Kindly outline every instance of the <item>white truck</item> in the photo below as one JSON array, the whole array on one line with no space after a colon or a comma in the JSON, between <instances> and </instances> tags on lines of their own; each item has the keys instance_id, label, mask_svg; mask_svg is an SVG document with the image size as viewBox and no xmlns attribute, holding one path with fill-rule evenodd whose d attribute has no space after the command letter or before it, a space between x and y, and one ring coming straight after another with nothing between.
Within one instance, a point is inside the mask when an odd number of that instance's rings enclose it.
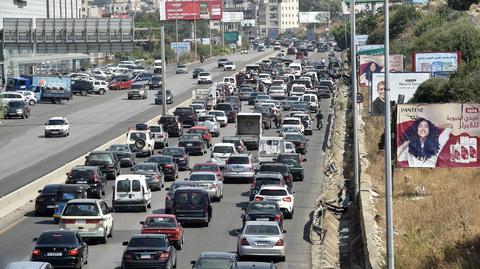
<instances>
[{"instance_id":1,"label":"white truck","mask_svg":"<svg viewBox=\"0 0 480 269\"><path fill-rule=\"evenodd\" d=\"M238 113L236 118L237 124L236 135L242 137L243 137L246 146L248 150L257 150L259 147L259 139L262 135L263 128L262 127L262 113Z\"/></svg>"},{"instance_id":2,"label":"white truck","mask_svg":"<svg viewBox=\"0 0 480 269\"><path fill-rule=\"evenodd\" d=\"M155 74L163 72L162 71L162 60L160 59L156 59L158 60L154 60L154 72Z\"/></svg>"},{"instance_id":3,"label":"white truck","mask_svg":"<svg viewBox=\"0 0 480 269\"><path fill-rule=\"evenodd\" d=\"M192 103L195 103L195 101L200 101L205 104L207 110L211 110L216 105L217 99L217 95L216 86L211 86L213 87L205 88L201 88L192 90Z\"/></svg>"},{"instance_id":4,"label":"white truck","mask_svg":"<svg viewBox=\"0 0 480 269\"><path fill-rule=\"evenodd\" d=\"M279 154L287 152L286 151L285 142L285 138L283 137L260 137L259 142L258 156L260 162L270 162L274 161L274 159L278 157Z\"/></svg>"}]
</instances>

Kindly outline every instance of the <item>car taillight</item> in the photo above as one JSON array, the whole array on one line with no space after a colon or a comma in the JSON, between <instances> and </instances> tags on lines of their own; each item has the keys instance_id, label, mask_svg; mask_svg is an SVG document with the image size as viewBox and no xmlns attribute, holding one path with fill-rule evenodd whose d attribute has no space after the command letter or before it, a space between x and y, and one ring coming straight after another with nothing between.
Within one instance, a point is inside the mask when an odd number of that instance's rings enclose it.
<instances>
[{"instance_id":1,"label":"car taillight","mask_svg":"<svg viewBox=\"0 0 480 269\"><path fill-rule=\"evenodd\" d=\"M108 163L107 168L114 168L114 164L109 164Z\"/></svg>"},{"instance_id":2,"label":"car taillight","mask_svg":"<svg viewBox=\"0 0 480 269\"><path fill-rule=\"evenodd\" d=\"M32 252L32 256L40 256L41 255L41 251L38 249L33 249Z\"/></svg>"},{"instance_id":3,"label":"car taillight","mask_svg":"<svg viewBox=\"0 0 480 269\"><path fill-rule=\"evenodd\" d=\"M281 218L281 215L280 214L276 214L275 216L275 220L276 222L280 222Z\"/></svg>"},{"instance_id":4,"label":"car taillight","mask_svg":"<svg viewBox=\"0 0 480 269\"><path fill-rule=\"evenodd\" d=\"M173 168L173 165L171 164L167 164L163 167L168 168Z\"/></svg>"},{"instance_id":5,"label":"car taillight","mask_svg":"<svg viewBox=\"0 0 480 269\"><path fill-rule=\"evenodd\" d=\"M99 181L99 177L96 175L94 175L94 179L93 177L94 181Z\"/></svg>"},{"instance_id":6,"label":"car taillight","mask_svg":"<svg viewBox=\"0 0 480 269\"><path fill-rule=\"evenodd\" d=\"M293 176L289 174L289 175L285 177L285 181L288 182L293 180Z\"/></svg>"},{"instance_id":7,"label":"car taillight","mask_svg":"<svg viewBox=\"0 0 480 269\"><path fill-rule=\"evenodd\" d=\"M87 219L86 222L86 224L97 224L101 222L103 220L99 219Z\"/></svg>"},{"instance_id":8,"label":"car taillight","mask_svg":"<svg viewBox=\"0 0 480 269\"><path fill-rule=\"evenodd\" d=\"M281 239L280 239L276 242L275 246L284 246L284 241Z\"/></svg>"},{"instance_id":9,"label":"car taillight","mask_svg":"<svg viewBox=\"0 0 480 269\"><path fill-rule=\"evenodd\" d=\"M304 148L304 143L299 143L298 147L300 148Z\"/></svg>"},{"instance_id":10,"label":"car taillight","mask_svg":"<svg viewBox=\"0 0 480 269\"><path fill-rule=\"evenodd\" d=\"M282 198L282 201L287 202L291 202L291 197L286 197Z\"/></svg>"},{"instance_id":11,"label":"car taillight","mask_svg":"<svg viewBox=\"0 0 480 269\"><path fill-rule=\"evenodd\" d=\"M168 260L169 256L169 252L167 251L162 251L160 254L159 259L160 261L164 261Z\"/></svg>"},{"instance_id":12,"label":"car taillight","mask_svg":"<svg viewBox=\"0 0 480 269\"><path fill-rule=\"evenodd\" d=\"M79 252L78 249L72 249L68 251L68 255L70 256L74 256L78 255Z\"/></svg>"},{"instance_id":13,"label":"car taillight","mask_svg":"<svg viewBox=\"0 0 480 269\"><path fill-rule=\"evenodd\" d=\"M217 186L217 184L212 184L212 186L211 184L209 188L212 189L216 188Z\"/></svg>"},{"instance_id":14,"label":"car taillight","mask_svg":"<svg viewBox=\"0 0 480 269\"><path fill-rule=\"evenodd\" d=\"M242 246L246 246L250 245L247 239L246 238L242 238L240 243Z\"/></svg>"},{"instance_id":15,"label":"car taillight","mask_svg":"<svg viewBox=\"0 0 480 269\"><path fill-rule=\"evenodd\" d=\"M255 201L263 201L264 198L259 196L256 196L255 199Z\"/></svg>"},{"instance_id":16,"label":"car taillight","mask_svg":"<svg viewBox=\"0 0 480 269\"><path fill-rule=\"evenodd\" d=\"M133 257L132 252L128 251L126 253L125 251L123 257L125 260L129 260L133 259Z\"/></svg>"},{"instance_id":17,"label":"car taillight","mask_svg":"<svg viewBox=\"0 0 480 269\"><path fill-rule=\"evenodd\" d=\"M45 200L45 198L43 197L39 197L35 200L38 202L44 202Z\"/></svg>"},{"instance_id":18,"label":"car taillight","mask_svg":"<svg viewBox=\"0 0 480 269\"><path fill-rule=\"evenodd\" d=\"M74 224L76 223L76 219L61 219L60 222L64 224Z\"/></svg>"}]
</instances>

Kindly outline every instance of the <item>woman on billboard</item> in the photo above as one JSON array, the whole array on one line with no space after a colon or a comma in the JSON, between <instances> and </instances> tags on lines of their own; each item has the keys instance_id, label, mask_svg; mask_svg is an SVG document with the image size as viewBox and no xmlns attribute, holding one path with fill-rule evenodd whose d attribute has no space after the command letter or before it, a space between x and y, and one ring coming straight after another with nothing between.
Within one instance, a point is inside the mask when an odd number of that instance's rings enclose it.
<instances>
[{"instance_id":1,"label":"woman on billboard","mask_svg":"<svg viewBox=\"0 0 480 269\"><path fill-rule=\"evenodd\" d=\"M360 68L364 67L363 68L362 72L363 71L360 76L360 84L367 86L371 86L372 76L373 73L377 73L382 71L383 67L374 61L370 61L365 65Z\"/></svg>"},{"instance_id":2,"label":"woman on billboard","mask_svg":"<svg viewBox=\"0 0 480 269\"><path fill-rule=\"evenodd\" d=\"M397 149L397 161L408 161L408 167L435 167L440 153L447 142L452 131L453 125L450 123L436 126L429 120L422 118L417 118L412 126L409 127L403 136L403 142Z\"/></svg>"}]
</instances>

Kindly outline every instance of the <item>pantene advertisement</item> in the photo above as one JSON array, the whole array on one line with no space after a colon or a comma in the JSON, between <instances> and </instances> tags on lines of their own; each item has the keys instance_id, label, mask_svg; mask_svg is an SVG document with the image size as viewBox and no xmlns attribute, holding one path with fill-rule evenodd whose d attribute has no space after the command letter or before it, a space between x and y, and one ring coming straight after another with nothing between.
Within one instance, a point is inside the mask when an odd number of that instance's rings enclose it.
<instances>
[{"instance_id":1,"label":"pantene advertisement","mask_svg":"<svg viewBox=\"0 0 480 269\"><path fill-rule=\"evenodd\" d=\"M480 167L480 161L477 156L478 147L480 132L480 104L399 104L397 108L397 126L396 130L397 150L397 166L402 168L411 167Z\"/></svg>"},{"instance_id":2,"label":"pantene advertisement","mask_svg":"<svg viewBox=\"0 0 480 269\"><path fill-rule=\"evenodd\" d=\"M361 87L369 86L371 85L373 73L384 72L384 55L360 55L359 65L359 76L360 74L359 83ZM403 56L399 54L390 55L390 72L403 72L404 67Z\"/></svg>"}]
</instances>

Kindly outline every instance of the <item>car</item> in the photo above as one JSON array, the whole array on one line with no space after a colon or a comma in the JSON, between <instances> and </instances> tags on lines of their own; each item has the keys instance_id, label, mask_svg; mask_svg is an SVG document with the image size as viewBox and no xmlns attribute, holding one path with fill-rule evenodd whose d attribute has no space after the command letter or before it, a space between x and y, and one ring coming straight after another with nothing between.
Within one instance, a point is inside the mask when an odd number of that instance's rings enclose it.
<instances>
[{"instance_id":1,"label":"car","mask_svg":"<svg viewBox=\"0 0 480 269\"><path fill-rule=\"evenodd\" d=\"M258 52L264 52L265 50L265 46L258 46Z\"/></svg>"},{"instance_id":2,"label":"car","mask_svg":"<svg viewBox=\"0 0 480 269\"><path fill-rule=\"evenodd\" d=\"M211 268L220 269L237 269L237 265L239 260L237 254L228 252L202 252L200 256L198 257L196 261L191 261L192 266L193 265L192 269L213 269Z\"/></svg>"},{"instance_id":3,"label":"car","mask_svg":"<svg viewBox=\"0 0 480 269\"><path fill-rule=\"evenodd\" d=\"M147 84L146 84L142 82L136 82L132 84L127 93L127 96L128 100L135 99L133 98L143 99L147 99L148 97Z\"/></svg>"},{"instance_id":4,"label":"car","mask_svg":"<svg viewBox=\"0 0 480 269\"><path fill-rule=\"evenodd\" d=\"M277 222L269 221L246 221L244 226L239 234L237 238L237 252L240 257L247 256L271 256L276 257L281 261L285 260L286 249L284 235L284 231L281 230Z\"/></svg>"},{"instance_id":5,"label":"car","mask_svg":"<svg viewBox=\"0 0 480 269\"><path fill-rule=\"evenodd\" d=\"M131 236L130 240L122 243L122 245L126 246L122 256L122 262L121 269L138 268L176 268L177 262L177 255L175 247L169 242L168 237L164 234L135 234Z\"/></svg>"},{"instance_id":6,"label":"car","mask_svg":"<svg viewBox=\"0 0 480 269\"><path fill-rule=\"evenodd\" d=\"M163 172L165 181L166 180L175 181L176 178L178 178L178 166L177 164L174 160L172 156L162 155L151 155L147 160L147 162L152 163L156 163L159 169Z\"/></svg>"},{"instance_id":7,"label":"car","mask_svg":"<svg viewBox=\"0 0 480 269\"><path fill-rule=\"evenodd\" d=\"M75 95L75 94L79 94L82 96L87 96L88 94L92 94L96 91L94 91L94 87L92 82L87 80L71 80L71 93ZM113 83L116 85L124 85L119 83L118 84ZM129 87L131 84L130 82L130 84Z\"/></svg>"},{"instance_id":8,"label":"car","mask_svg":"<svg viewBox=\"0 0 480 269\"><path fill-rule=\"evenodd\" d=\"M188 74L187 66L184 64L178 64L176 70L176 74Z\"/></svg>"},{"instance_id":9,"label":"car","mask_svg":"<svg viewBox=\"0 0 480 269\"><path fill-rule=\"evenodd\" d=\"M184 187L176 190L174 194L172 206L172 212L182 224L187 223L200 223L206 226L208 226L213 216L213 209L211 205L209 195L205 189L198 187Z\"/></svg>"},{"instance_id":10,"label":"car","mask_svg":"<svg viewBox=\"0 0 480 269\"><path fill-rule=\"evenodd\" d=\"M109 91L108 84L106 81L100 80L94 80L92 81L93 85L94 92L95 94L104 95Z\"/></svg>"},{"instance_id":11,"label":"car","mask_svg":"<svg viewBox=\"0 0 480 269\"><path fill-rule=\"evenodd\" d=\"M209 149L212 145L212 135L209 130L208 127L204 126L194 126L188 130L188 133L191 134L197 134L202 136L203 140L205 140L206 144L208 145L206 145Z\"/></svg>"},{"instance_id":12,"label":"car","mask_svg":"<svg viewBox=\"0 0 480 269\"><path fill-rule=\"evenodd\" d=\"M174 195L176 190L181 188L190 187L199 187L197 182L181 181L176 181L171 184L171 186L166 188L165 205L165 213L169 214L171 212L173 201Z\"/></svg>"},{"instance_id":13,"label":"car","mask_svg":"<svg viewBox=\"0 0 480 269\"><path fill-rule=\"evenodd\" d=\"M243 137L237 136L224 136L222 139L222 143L231 143L235 144L236 149L238 153L243 153L247 151L247 148Z\"/></svg>"},{"instance_id":14,"label":"car","mask_svg":"<svg viewBox=\"0 0 480 269\"><path fill-rule=\"evenodd\" d=\"M105 195L106 191L107 182L106 178L101 171L97 166L87 166L77 165L70 170L67 174L67 178L65 184L87 184L91 187L87 191L89 197L100 199L102 195Z\"/></svg>"},{"instance_id":15,"label":"car","mask_svg":"<svg viewBox=\"0 0 480 269\"><path fill-rule=\"evenodd\" d=\"M290 106L291 107L291 111L300 111L304 113L309 113L310 111L309 104L306 102L300 101L298 102L292 102Z\"/></svg>"},{"instance_id":16,"label":"car","mask_svg":"<svg viewBox=\"0 0 480 269\"><path fill-rule=\"evenodd\" d=\"M206 115L206 109L204 105L205 104L199 103L193 103L188 106L192 107L194 109L198 116L201 116Z\"/></svg>"},{"instance_id":17,"label":"car","mask_svg":"<svg viewBox=\"0 0 480 269\"><path fill-rule=\"evenodd\" d=\"M225 64L229 62L227 58L220 58L217 63L218 67L218 68L223 67L224 67Z\"/></svg>"},{"instance_id":18,"label":"car","mask_svg":"<svg viewBox=\"0 0 480 269\"><path fill-rule=\"evenodd\" d=\"M197 182L198 186L206 190L209 197L212 201L216 201L218 202L222 200L223 194L223 183L219 177L218 177L216 172L202 171L200 172L192 172L189 177L185 179L186 181Z\"/></svg>"},{"instance_id":19,"label":"car","mask_svg":"<svg viewBox=\"0 0 480 269\"><path fill-rule=\"evenodd\" d=\"M237 113L238 113L234 107L234 105L230 103L218 103L217 105L216 103L215 110L217 110L224 111L227 116L228 122L229 123L235 123L236 121L236 117Z\"/></svg>"},{"instance_id":20,"label":"car","mask_svg":"<svg viewBox=\"0 0 480 269\"><path fill-rule=\"evenodd\" d=\"M286 219L292 219L294 214L294 192L291 192L287 186L271 185L263 185L255 196L254 201L276 201L281 209Z\"/></svg>"},{"instance_id":21,"label":"car","mask_svg":"<svg viewBox=\"0 0 480 269\"><path fill-rule=\"evenodd\" d=\"M316 94L303 94L301 97L301 101L306 102L309 104L310 112L312 112L317 113L319 108L318 99Z\"/></svg>"},{"instance_id":22,"label":"car","mask_svg":"<svg viewBox=\"0 0 480 269\"><path fill-rule=\"evenodd\" d=\"M170 137L175 137L173 136L179 137L184 134L183 133L183 125L178 116L170 115L162 115L158 121L158 124L163 126L164 128L167 132Z\"/></svg>"},{"instance_id":23,"label":"car","mask_svg":"<svg viewBox=\"0 0 480 269\"><path fill-rule=\"evenodd\" d=\"M147 84L150 90L158 89L162 87L163 80L161 76L152 76L148 82L148 84Z\"/></svg>"},{"instance_id":24,"label":"car","mask_svg":"<svg viewBox=\"0 0 480 269\"><path fill-rule=\"evenodd\" d=\"M155 104L163 104L163 91L159 89L155 95ZM174 97L170 90L166 90L166 103L169 104L173 104L173 99Z\"/></svg>"},{"instance_id":25,"label":"car","mask_svg":"<svg viewBox=\"0 0 480 269\"><path fill-rule=\"evenodd\" d=\"M241 52L241 54L248 54L248 50L246 49L242 49Z\"/></svg>"},{"instance_id":26,"label":"car","mask_svg":"<svg viewBox=\"0 0 480 269\"><path fill-rule=\"evenodd\" d=\"M0 102L4 105L5 105L12 101L21 101L26 102L27 100L27 99L22 93L16 92L1 92L0 95Z\"/></svg>"},{"instance_id":27,"label":"car","mask_svg":"<svg viewBox=\"0 0 480 269\"><path fill-rule=\"evenodd\" d=\"M70 126L68 120L64 117L51 117L45 124L44 136L47 138L47 137L56 136L65 136L63 137L69 136L70 132Z\"/></svg>"},{"instance_id":28,"label":"car","mask_svg":"<svg viewBox=\"0 0 480 269\"><path fill-rule=\"evenodd\" d=\"M249 183L253 182L255 175L256 170L258 170L260 166L258 158L254 154L250 153L238 153L236 154L231 154L227 160L224 167L223 171L223 175L225 182L230 181L235 183L247 181Z\"/></svg>"},{"instance_id":29,"label":"car","mask_svg":"<svg viewBox=\"0 0 480 269\"><path fill-rule=\"evenodd\" d=\"M9 119L14 117L18 117L22 119L29 118L30 116L30 109L28 104L24 101L9 101L5 106L5 118Z\"/></svg>"},{"instance_id":30,"label":"car","mask_svg":"<svg viewBox=\"0 0 480 269\"><path fill-rule=\"evenodd\" d=\"M257 106L264 102L272 100L272 98L268 95L264 94L261 94L257 95L254 101L254 106Z\"/></svg>"},{"instance_id":31,"label":"car","mask_svg":"<svg viewBox=\"0 0 480 269\"><path fill-rule=\"evenodd\" d=\"M62 184L57 187L55 199L55 209L53 215L53 220L55 224L58 224L60 219L61 214L65 206L70 200L75 199L84 199L89 198L89 193L88 189L91 188L86 184Z\"/></svg>"},{"instance_id":32,"label":"car","mask_svg":"<svg viewBox=\"0 0 480 269\"><path fill-rule=\"evenodd\" d=\"M133 152L128 144L111 144L107 149L107 151L113 152L119 161L121 167L131 167L135 165L136 161L136 157L134 152Z\"/></svg>"},{"instance_id":33,"label":"car","mask_svg":"<svg viewBox=\"0 0 480 269\"><path fill-rule=\"evenodd\" d=\"M169 136L165 129L164 130L163 125L149 125L148 128L151 132L153 134L154 142L154 149L162 148L167 146L169 145L168 140Z\"/></svg>"},{"instance_id":34,"label":"car","mask_svg":"<svg viewBox=\"0 0 480 269\"><path fill-rule=\"evenodd\" d=\"M300 100L300 96L290 96L281 102L282 109L285 111L291 109L291 103L299 102Z\"/></svg>"},{"instance_id":35,"label":"car","mask_svg":"<svg viewBox=\"0 0 480 269\"><path fill-rule=\"evenodd\" d=\"M19 261L17 262L12 262L8 264L7 265L5 269L51 269L55 268L49 263L47 262L43 262L23 261Z\"/></svg>"},{"instance_id":36,"label":"car","mask_svg":"<svg viewBox=\"0 0 480 269\"><path fill-rule=\"evenodd\" d=\"M213 146L213 148L211 152L211 162L212 162L216 163L219 167L223 168L224 167L227 160L230 156L231 154L238 153L236 149L236 148L235 144L229 143L218 143Z\"/></svg>"},{"instance_id":37,"label":"car","mask_svg":"<svg viewBox=\"0 0 480 269\"><path fill-rule=\"evenodd\" d=\"M161 169L159 168L157 163L147 162L142 162L144 163L139 163L132 167L131 170L133 174L145 175L147 182L148 186L151 190L155 190L159 191L164 186L165 178L163 173Z\"/></svg>"},{"instance_id":38,"label":"car","mask_svg":"<svg viewBox=\"0 0 480 269\"><path fill-rule=\"evenodd\" d=\"M113 209L108 207L105 201L94 199L72 199L65 206L60 217L59 230L72 231L76 232L81 235L82 238L94 238L99 239L101 243L105 244L107 241L107 237L111 237L113 233L113 217L112 215Z\"/></svg>"},{"instance_id":39,"label":"car","mask_svg":"<svg viewBox=\"0 0 480 269\"><path fill-rule=\"evenodd\" d=\"M263 95L263 93L259 92L252 92L249 97L247 101L248 101L248 105L254 105L255 100L258 95Z\"/></svg>"},{"instance_id":40,"label":"car","mask_svg":"<svg viewBox=\"0 0 480 269\"><path fill-rule=\"evenodd\" d=\"M203 71L199 73L198 76L197 80L198 84L211 84L213 82L212 77L210 73L211 72Z\"/></svg>"},{"instance_id":41,"label":"car","mask_svg":"<svg viewBox=\"0 0 480 269\"><path fill-rule=\"evenodd\" d=\"M124 77L119 77L118 79L114 79L110 82L108 86L110 90L116 90L129 89L133 83L134 82L133 79L128 78ZM93 85L92 87L92 92L93 90Z\"/></svg>"},{"instance_id":42,"label":"car","mask_svg":"<svg viewBox=\"0 0 480 269\"><path fill-rule=\"evenodd\" d=\"M130 128L126 135L126 143L130 146L132 150L136 155L136 156L140 155L149 156L153 154L154 150L155 141L152 132L148 128L147 124L137 124L135 128Z\"/></svg>"},{"instance_id":43,"label":"car","mask_svg":"<svg viewBox=\"0 0 480 269\"><path fill-rule=\"evenodd\" d=\"M211 115L215 116L216 120L220 125L220 127L226 127L228 124L228 119L225 113L225 111L217 110L212 110L208 111L207 115Z\"/></svg>"},{"instance_id":44,"label":"car","mask_svg":"<svg viewBox=\"0 0 480 269\"><path fill-rule=\"evenodd\" d=\"M192 72L192 78L194 79L198 78L198 74L205 71L203 68L195 68Z\"/></svg>"},{"instance_id":45,"label":"car","mask_svg":"<svg viewBox=\"0 0 480 269\"><path fill-rule=\"evenodd\" d=\"M251 87L241 87L238 94L241 101L247 101L251 98L250 97L254 91L255 90Z\"/></svg>"},{"instance_id":46,"label":"car","mask_svg":"<svg viewBox=\"0 0 480 269\"><path fill-rule=\"evenodd\" d=\"M272 263L262 262L256 262L244 261L237 263L236 269L278 269L278 267L276 264Z\"/></svg>"},{"instance_id":47,"label":"car","mask_svg":"<svg viewBox=\"0 0 480 269\"><path fill-rule=\"evenodd\" d=\"M292 174L294 182L296 180L303 181L304 177L304 171L303 162L307 160L303 159L301 155L297 153L280 153L276 159L277 162L287 165L291 174Z\"/></svg>"},{"instance_id":48,"label":"car","mask_svg":"<svg viewBox=\"0 0 480 269\"><path fill-rule=\"evenodd\" d=\"M254 180L250 188L249 197L249 201L253 201L256 195L263 185L278 185L282 186L287 184L286 183L284 179L282 174L278 172L262 171L260 171L255 174L255 176Z\"/></svg>"},{"instance_id":49,"label":"car","mask_svg":"<svg viewBox=\"0 0 480 269\"><path fill-rule=\"evenodd\" d=\"M288 133L288 132L284 134L284 136L286 141L291 142L295 145L296 152L300 154L304 155L307 153L308 143L308 139L305 138L303 134L299 133Z\"/></svg>"},{"instance_id":50,"label":"car","mask_svg":"<svg viewBox=\"0 0 480 269\"><path fill-rule=\"evenodd\" d=\"M282 86L271 86L268 92L271 98L275 100L282 99L282 100L288 97L285 91Z\"/></svg>"},{"instance_id":51,"label":"car","mask_svg":"<svg viewBox=\"0 0 480 269\"><path fill-rule=\"evenodd\" d=\"M23 90L21 91L17 91L17 92L22 94L25 98L25 102L29 104L31 106L35 106L35 105L38 101L36 97L34 92L33 91L29 91Z\"/></svg>"},{"instance_id":52,"label":"car","mask_svg":"<svg viewBox=\"0 0 480 269\"><path fill-rule=\"evenodd\" d=\"M331 98L331 91L327 88L328 89L323 88L319 88L317 91L317 94L320 99L327 99Z\"/></svg>"},{"instance_id":53,"label":"car","mask_svg":"<svg viewBox=\"0 0 480 269\"><path fill-rule=\"evenodd\" d=\"M216 163L211 162L207 162L205 163L196 163L192 168L191 172L212 172L216 174L220 181L223 181L223 176L222 172L220 168Z\"/></svg>"},{"instance_id":54,"label":"car","mask_svg":"<svg viewBox=\"0 0 480 269\"><path fill-rule=\"evenodd\" d=\"M262 73L258 75L258 76L262 83L269 85L272 83L272 79L270 74L266 73Z\"/></svg>"},{"instance_id":55,"label":"car","mask_svg":"<svg viewBox=\"0 0 480 269\"><path fill-rule=\"evenodd\" d=\"M184 148L185 152L189 155L203 155L208 152L207 151L207 142L203 139L201 135L191 134L187 134L183 136L182 136L178 143L178 147ZM181 138L184 137L183 139Z\"/></svg>"},{"instance_id":56,"label":"car","mask_svg":"<svg viewBox=\"0 0 480 269\"><path fill-rule=\"evenodd\" d=\"M262 114L262 124L264 129L268 129L272 128L272 124L273 124L277 117L273 110L269 107L261 106L259 106L254 108L253 113L258 113Z\"/></svg>"},{"instance_id":57,"label":"car","mask_svg":"<svg viewBox=\"0 0 480 269\"><path fill-rule=\"evenodd\" d=\"M35 210L34 212L35 216L41 216L45 215L46 216L53 215L54 211L55 211L57 191L60 184L46 184L42 189L38 190L38 194L35 200Z\"/></svg>"},{"instance_id":58,"label":"car","mask_svg":"<svg viewBox=\"0 0 480 269\"><path fill-rule=\"evenodd\" d=\"M298 126L300 129L302 134L304 132L304 128L305 128L301 120L301 119L294 117L284 117L282 121L282 127L283 125L287 125Z\"/></svg>"},{"instance_id":59,"label":"car","mask_svg":"<svg viewBox=\"0 0 480 269\"><path fill-rule=\"evenodd\" d=\"M183 125L194 126L196 121L198 120L198 116L194 108L192 107L176 107L175 112L174 110L174 115L178 117L180 121Z\"/></svg>"},{"instance_id":60,"label":"car","mask_svg":"<svg viewBox=\"0 0 480 269\"><path fill-rule=\"evenodd\" d=\"M98 166L102 172L108 180L115 180L116 176L120 175L120 162L113 152L107 151L92 151L85 157L85 161L84 166Z\"/></svg>"},{"instance_id":61,"label":"car","mask_svg":"<svg viewBox=\"0 0 480 269\"><path fill-rule=\"evenodd\" d=\"M88 262L88 246L77 232L69 231L48 230L42 232L38 237L33 239L34 243L30 258L31 261L42 262L47 262L56 267L80 268Z\"/></svg>"},{"instance_id":62,"label":"car","mask_svg":"<svg viewBox=\"0 0 480 269\"><path fill-rule=\"evenodd\" d=\"M184 238L184 230L181 224L177 220L175 216L170 214L154 214L152 215L148 215L145 220L140 222L142 226L141 230L141 234L162 234L166 235L168 240L177 250L181 250L183 248Z\"/></svg>"},{"instance_id":63,"label":"car","mask_svg":"<svg viewBox=\"0 0 480 269\"><path fill-rule=\"evenodd\" d=\"M210 133L215 137L221 136L220 135L220 124L216 121L216 117L212 115L205 115L203 116L199 116L197 122L196 121L196 126L203 126L207 127Z\"/></svg>"},{"instance_id":64,"label":"car","mask_svg":"<svg viewBox=\"0 0 480 269\"><path fill-rule=\"evenodd\" d=\"M289 187L291 188L291 183L293 179L293 176L290 171L287 165L275 162L270 162L272 163L262 163L258 171L261 172L277 172L281 174L284 178L284 180Z\"/></svg>"},{"instance_id":65,"label":"car","mask_svg":"<svg viewBox=\"0 0 480 269\"><path fill-rule=\"evenodd\" d=\"M277 202L273 201L250 201L244 209L244 213L242 214L243 224L244 226L247 221L274 221L278 223L280 229L283 229L283 225L284 219L283 214Z\"/></svg>"},{"instance_id":66,"label":"car","mask_svg":"<svg viewBox=\"0 0 480 269\"><path fill-rule=\"evenodd\" d=\"M238 114L239 111L240 112L242 105L241 101L239 97L239 96L232 95L225 97L224 103L229 103L233 104Z\"/></svg>"},{"instance_id":67,"label":"car","mask_svg":"<svg viewBox=\"0 0 480 269\"><path fill-rule=\"evenodd\" d=\"M234 63L229 61L230 62L226 62L223 67L224 67L224 71L235 71L236 69L236 67Z\"/></svg>"},{"instance_id":68,"label":"car","mask_svg":"<svg viewBox=\"0 0 480 269\"><path fill-rule=\"evenodd\" d=\"M304 134L307 135L311 135L313 134L312 121L312 120L309 113L300 112L296 112L296 113L291 114L291 116L300 118L304 127Z\"/></svg>"},{"instance_id":69,"label":"car","mask_svg":"<svg viewBox=\"0 0 480 269\"><path fill-rule=\"evenodd\" d=\"M172 156L174 160L177 164L179 170L184 171L189 170L189 162L190 158L183 147L164 147L166 148L162 149L161 154L164 155Z\"/></svg>"}]
</instances>

